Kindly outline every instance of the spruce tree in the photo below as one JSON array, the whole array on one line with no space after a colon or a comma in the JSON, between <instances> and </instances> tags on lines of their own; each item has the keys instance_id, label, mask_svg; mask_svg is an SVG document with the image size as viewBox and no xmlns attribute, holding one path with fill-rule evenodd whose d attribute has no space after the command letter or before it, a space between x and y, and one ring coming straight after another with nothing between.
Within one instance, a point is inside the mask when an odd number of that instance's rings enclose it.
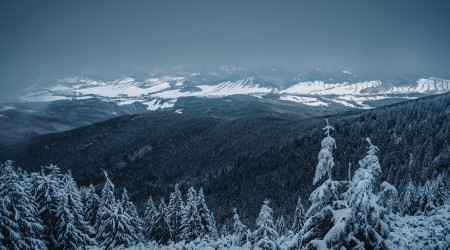
<instances>
[{"instance_id":1,"label":"spruce tree","mask_svg":"<svg viewBox=\"0 0 450 250\"><path fill-rule=\"evenodd\" d=\"M149 197L146 208L144 213L143 226L143 230L144 238L147 240L151 240L151 235L153 234L155 222L158 215L158 212L151 197Z\"/></svg>"},{"instance_id":2,"label":"spruce tree","mask_svg":"<svg viewBox=\"0 0 450 250\"><path fill-rule=\"evenodd\" d=\"M258 217L256 221L256 225L257 229L253 233L252 235L255 241L255 246L264 249L277 249L278 247L276 241L279 236L278 231L277 233L276 227L273 220L273 214L272 210L269 206L269 200L265 200L262 206Z\"/></svg>"},{"instance_id":3,"label":"spruce tree","mask_svg":"<svg viewBox=\"0 0 450 250\"><path fill-rule=\"evenodd\" d=\"M168 212L170 224L173 233L174 241L177 242L182 239L180 237L182 233L181 230L181 223L184 212L184 208L185 206L178 184L177 185L176 183L174 192L171 193L168 208Z\"/></svg>"},{"instance_id":4,"label":"spruce tree","mask_svg":"<svg viewBox=\"0 0 450 250\"><path fill-rule=\"evenodd\" d=\"M211 212L211 220L213 227L213 233L212 231L211 235L213 239L217 239L218 237L218 235L217 224L215 220L214 214L215 213Z\"/></svg>"},{"instance_id":5,"label":"spruce tree","mask_svg":"<svg viewBox=\"0 0 450 250\"><path fill-rule=\"evenodd\" d=\"M334 159L332 153L333 148L336 148L336 143L333 137L330 136L330 131L335 129L329 124L327 119L327 124L324 128L326 137L322 140L321 145L321 149L318 156L319 161L316 168L315 176L313 180L313 184L315 184L324 176L328 173L328 179L324 183L311 193L310 198L312 204L306 213L306 219L314 215L319 212L324 208L329 205L333 205L333 201L339 200L338 190L340 183L332 180L332 176L331 171L335 164Z\"/></svg>"},{"instance_id":6,"label":"spruce tree","mask_svg":"<svg viewBox=\"0 0 450 250\"><path fill-rule=\"evenodd\" d=\"M201 187L198 193L197 201L198 213L201 219L201 230L200 237L204 237L207 236L211 237L214 231L215 232L216 231L215 226L214 224L213 226L211 215L209 210L206 204L204 193L202 188Z\"/></svg>"},{"instance_id":7,"label":"spruce tree","mask_svg":"<svg viewBox=\"0 0 450 250\"><path fill-rule=\"evenodd\" d=\"M304 224L305 220L305 212L301 199L301 197L299 197L297 203L297 205L295 211L292 225L291 229L294 234L297 234L302 228Z\"/></svg>"},{"instance_id":8,"label":"spruce tree","mask_svg":"<svg viewBox=\"0 0 450 250\"><path fill-rule=\"evenodd\" d=\"M276 222L276 229L279 235L281 236L286 234L286 227L284 217L282 214L280 217L279 216Z\"/></svg>"},{"instance_id":9,"label":"spruce tree","mask_svg":"<svg viewBox=\"0 0 450 250\"><path fill-rule=\"evenodd\" d=\"M97 215L95 229L97 233L96 238L97 243L101 246L105 246L106 249L114 242L115 238L114 233L116 233L111 230L116 228L117 225L113 225L115 221L120 219L127 220L131 220L131 217L127 214L123 214L123 208L120 203L119 206L114 195L114 185L108 177L106 172L104 170L105 179L105 183L102 190L101 194L99 207Z\"/></svg>"},{"instance_id":10,"label":"spruce tree","mask_svg":"<svg viewBox=\"0 0 450 250\"><path fill-rule=\"evenodd\" d=\"M319 162L316 168L315 176L312 184L316 184L324 175L328 174L329 179L331 180L332 179L331 170L334 166L335 165L333 156L332 154L333 148L336 148L336 143L333 137L330 136L330 131L335 129L331 126L329 126L328 119L326 120L327 124L323 129L325 132L326 137L322 140L321 145L321 149L318 156Z\"/></svg>"},{"instance_id":11,"label":"spruce tree","mask_svg":"<svg viewBox=\"0 0 450 250\"><path fill-rule=\"evenodd\" d=\"M417 212L418 206L417 194L417 190L412 181L409 181L409 182L403 195L403 201L402 201L400 210L403 215L413 215Z\"/></svg>"},{"instance_id":12,"label":"spruce tree","mask_svg":"<svg viewBox=\"0 0 450 250\"><path fill-rule=\"evenodd\" d=\"M107 219L115 209L116 199L114 195L114 185L108 177L106 172L104 170L105 179L105 183L102 190L101 194L99 207L97 215L96 222L95 230L98 232L99 228L101 225L101 223ZM98 241L101 241L100 236L97 234Z\"/></svg>"},{"instance_id":13,"label":"spruce tree","mask_svg":"<svg viewBox=\"0 0 450 250\"><path fill-rule=\"evenodd\" d=\"M334 225L333 210L342 206L338 205L339 195L338 190L341 185L339 181L333 181L331 171L334 166L334 161L332 153L333 148L336 148L336 144L334 138L331 138L330 131L335 129L331 126L330 126L327 119L327 124L324 128L326 137L321 141L321 149L318 156L319 161L316 168L315 176L312 183L315 184L324 176L328 173L328 179L320 186L312 192L310 196L311 206L305 213L305 218L306 220L301 230L297 235L297 246L310 248L313 240L318 239L323 239L325 236Z\"/></svg>"},{"instance_id":14,"label":"spruce tree","mask_svg":"<svg viewBox=\"0 0 450 250\"><path fill-rule=\"evenodd\" d=\"M138 214L137 210L134 204L130 199L127 192L126 188L124 188L121 201L124 209L126 213L127 213L131 216L132 220L131 221L131 225L133 226L134 230L137 234L138 239L142 239L143 238L142 233L143 222L142 221Z\"/></svg>"},{"instance_id":15,"label":"spruce tree","mask_svg":"<svg viewBox=\"0 0 450 250\"><path fill-rule=\"evenodd\" d=\"M360 167L355 173L345 196L351 209L351 216L347 223L347 239L345 243L347 248L383 248L389 248L386 241L390 234L388 223L390 222L386 216L387 213L385 208L378 205L378 196L373 193L373 190L376 177L382 172L376 154L379 148L372 144L368 137L369 149L366 156L359 163Z\"/></svg>"},{"instance_id":16,"label":"spruce tree","mask_svg":"<svg viewBox=\"0 0 450 250\"><path fill-rule=\"evenodd\" d=\"M436 206L440 206L444 205L445 201L447 197L448 193L446 186L444 182L444 176L443 174L439 174L435 180L433 180L433 184L435 192L436 200Z\"/></svg>"},{"instance_id":17,"label":"spruce tree","mask_svg":"<svg viewBox=\"0 0 450 250\"><path fill-rule=\"evenodd\" d=\"M152 234L150 238L155 241L159 244L166 244L171 241L173 241L172 231L171 230L170 225L167 208L163 198L162 197L159 208L159 212L156 217L155 219L154 226L152 232Z\"/></svg>"},{"instance_id":18,"label":"spruce tree","mask_svg":"<svg viewBox=\"0 0 450 250\"><path fill-rule=\"evenodd\" d=\"M42 169L40 174L32 174L32 190L35 195L38 208L38 216L41 220L44 226L44 235L50 249L53 249L58 245L57 238L56 226L58 218L56 214L59 202L60 192L62 185L62 175L59 168L55 165L51 165ZM44 174L49 171L48 175Z\"/></svg>"},{"instance_id":19,"label":"spruce tree","mask_svg":"<svg viewBox=\"0 0 450 250\"><path fill-rule=\"evenodd\" d=\"M135 232L131 222L133 217L126 213L124 208L122 202L119 201L107 207L105 213L108 216L103 216L104 219L100 225L97 238L99 239L98 243L101 248L110 249L118 247L124 247L124 248L132 246L136 244L138 240L137 232Z\"/></svg>"},{"instance_id":20,"label":"spruce tree","mask_svg":"<svg viewBox=\"0 0 450 250\"><path fill-rule=\"evenodd\" d=\"M379 203L382 207L386 208L388 214L395 213L398 211L398 193L396 188L387 182L385 180L381 185L380 197L379 198Z\"/></svg>"},{"instance_id":21,"label":"spruce tree","mask_svg":"<svg viewBox=\"0 0 450 250\"><path fill-rule=\"evenodd\" d=\"M81 186L79 189L80 196L82 205L83 205L83 210L84 212L84 208L86 204L88 194L89 190L89 188L85 186Z\"/></svg>"},{"instance_id":22,"label":"spruce tree","mask_svg":"<svg viewBox=\"0 0 450 250\"><path fill-rule=\"evenodd\" d=\"M184 213L181 225L182 233L182 239L189 241L194 240L201 235L202 226L201 225L201 218L198 212L197 206L197 202L195 188L191 187L188 192L188 194Z\"/></svg>"},{"instance_id":23,"label":"spruce tree","mask_svg":"<svg viewBox=\"0 0 450 250\"><path fill-rule=\"evenodd\" d=\"M63 179L64 186L60 195L58 207L56 215L58 219L56 226L57 238L58 242L57 247L59 249L76 249L80 247L91 246L97 243L89 237L93 230L84 219L82 213L82 207L81 196L75 182L72 177L70 171Z\"/></svg>"},{"instance_id":24,"label":"spruce tree","mask_svg":"<svg viewBox=\"0 0 450 250\"><path fill-rule=\"evenodd\" d=\"M12 161L7 161L2 167L0 178L0 248L7 249L46 249L47 247L45 243L41 238L43 227L37 215L37 210L33 196L28 193L24 187L25 183L17 173L12 165Z\"/></svg>"},{"instance_id":25,"label":"spruce tree","mask_svg":"<svg viewBox=\"0 0 450 250\"><path fill-rule=\"evenodd\" d=\"M95 228L96 220L97 220L97 216L100 204L100 199L98 195L96 194L94 186L90 184L86 192L84 211L83 213L85 218L85 219L91 227Z\"/></svg>"},{"instance_id":26,"label":"spruce tree","mask_svg":"<svg viewBox=\"0 0 450 250\"><path fill-rule=\"evenodd\" d=\"M436 194L437 194L436 189L431 180L427 180L425 184L420 188L419 195L419 206L422 212L426 214L432 214L436 209L436 203L437 199Z\"/></svg>"},{"instance_id":27,"label":"spruce tree","mask_svg":"<svg viewBox=\"0 0 450 250\"><path fill-rule=\"evenodd\" d=\"M235 207L233 210L233 222L234 220L233 227L233 235L235 239L235 244L239 246L241 246L246 243L247 235L246 236L247 231L246 226L242 223L237 212L237 210Z\"/></svg>"},{"instance_id":28,"label":"spruce tree","mask_svg":"<svg viewBox=\"0 0 450 250\"><path fill-rule=\"evenodd\" d=\"M222 238L228 236L228 233L226 225L223 225L220 231L221 236Z\"/></svg>"}]
</instances>

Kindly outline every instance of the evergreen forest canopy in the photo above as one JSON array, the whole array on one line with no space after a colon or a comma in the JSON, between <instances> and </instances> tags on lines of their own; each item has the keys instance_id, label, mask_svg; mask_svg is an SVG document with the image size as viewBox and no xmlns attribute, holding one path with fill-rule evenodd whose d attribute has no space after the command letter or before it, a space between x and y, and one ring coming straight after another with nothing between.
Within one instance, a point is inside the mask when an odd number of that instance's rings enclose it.
<instances>
[{"instance_id":1,"label":"evergreen forest canopy","mask_svg":"<svg viewBox=\"0 0 450 250\"><path fill-rule=\"evenodd\" d=\"M218 223L231 226L233 214L232 208L237 208L245 225L254 226L261 201L268 198L275 213L284 215L287 221L293 220L296 203L291 201L301 197L305 205L310 205L309 196L315 187L311 183L315 173L314 167L317 163L317 153L322 135L321 127L327 122L321 118L296 121L256 118L231 121L168 113L153 113L155 114L125 116L67 132L43 136L5 148L0 149L0 162L10 159L29 172L37 171L51 163L58 165L64 173L70 170L80 186L93 184L96 190L100 190L104 181L102 169L106 170L119 191L128 187L130 199L136 203L138 210L144 210L149 195L157 201L169 195L175 185L185 194L192 185L198 189L202 187ZM404 192L410 180L416 187L425 185L428 180L436 179L441 173L448 177L450 161L449 145L450 127L450 94L448 93L354 114L329 117L329 122L334 128L333 135L337 143L334 156L335 167L330 171L337 180L348 180L348 165L352 174L356 171L360 157L366 153L366 136L381 150L378 154L382 172L379 178L392 184L400 193Z\"/></svg>"},{"instance_id":2,"label":"evergreen forest canopy","mask_svg":"<svg viewBox=\"0 0 450 250\"><path fill-rule=\"evenodd\" d=\"M105 182L99 196L93 186L78 188L71 172L61 174L60 169L52 164L38 172L29 173L20 168L16 169L11 161L2 164L0 180L0 249L71 249L97 247L108 249L119 247L133 247L140 243L139 248L159 249L164 248L172 249L225 248L232 247L246 249L321 249L325 248L394 249L398 247L394 233L398 230L393 223L401 215L436 215L440 209L448 204L448 175L440 174L417 188L410 179L407 187L400 197L396 188L380 178L382 171L378 158L379 148L367 137L368 150L358 163L358 169L352 174L349 167L348 180L337 180L331 171L335 166L333 152L336 147L336 141L330 134L336 130L328 123L323 129L326 135L322 142L313 180L314 184L322 183L308 196L311 204L305 211L300 197L297 202L294 216L291 225L287 225L282 214L275 220L269 199L263 202L253 231L240 220L237 209L233 210L233 224L229 234L226 224L218 232L214 215L208 208L202 187L198 192L193 187L189 188L185 201L177 184L171 194L168 203L162 197L158 210L149 196L143 215L139 214L126 189L123 189L121 198L117 199L115 195L115 186L104 171ZM446 232L434 236L426 245L444 249L446 242ZM447 210L447 216L440 225L444 231L450 219Z\"/></svg>"}]
</instances>

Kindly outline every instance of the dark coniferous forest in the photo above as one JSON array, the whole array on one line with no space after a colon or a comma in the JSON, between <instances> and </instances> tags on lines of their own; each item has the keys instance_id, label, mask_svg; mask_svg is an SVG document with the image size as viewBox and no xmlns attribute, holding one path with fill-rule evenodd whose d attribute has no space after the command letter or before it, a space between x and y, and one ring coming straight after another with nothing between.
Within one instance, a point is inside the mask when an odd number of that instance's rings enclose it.
<instances>
[{"instance_id":1,"label":"dark coniferous forest","mask_svg":"<svg viewBox=\"0 0 450 250\"><path fill-rule=\"evenodd\" d=\"M214 0L119 1L109 0L83 1L32 1L0 0L0 250L321 250L450 250L450 0L418 1L379 1Z\"/></svg>"},{"instance_id":2,"label":"dark coniferous forest","mask_svg":"<svg viewBox=\"0 0 450 250\"><path fill-rule=\"evenodd\" d=\"M213 248L259 248L263 249L334 248L448 248L448 231L449 213L448 196L450 151L449 140L450 93L353 114L298 121L257 118L229 121L168 113L126 116L67 132L40 137L1 149L2 168L0 183L0 248L26 248L71 249L80 246L111 248L120 247L184 249ZM414 245L418 237L421 245Z\"/></svg>"}]
</instances>

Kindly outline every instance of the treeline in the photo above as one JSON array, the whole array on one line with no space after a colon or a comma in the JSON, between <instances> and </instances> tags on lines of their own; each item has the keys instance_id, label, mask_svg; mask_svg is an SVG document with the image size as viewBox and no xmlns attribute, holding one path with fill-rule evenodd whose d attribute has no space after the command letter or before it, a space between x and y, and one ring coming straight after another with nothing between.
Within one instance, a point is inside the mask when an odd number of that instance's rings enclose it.
<instances>
[{"instance_id":1,"label":"treeline","mask_svg":"<svg viewBox=\"0 0 450 250\"><path fill-rule=\"evenodd\" d=\"M149 242L156 248L166 245L189 245L194 247L211 246L218 248L227 246L256 247L263 249L332 248L376 248L389 249L394 247L390 241L391 218L394 213L413 215L419 213L432 214L448 200L448 187L444 180L448 179L447 175L441 174L416 189L411 180L399 199L397 188L382 179L382 169L378 158L379 148L367 137L368 150L354 173L348 169L347 176L344 180L334 176L335 163L333 153L337 147L335 139L330 135L334 128L328 124L324 129L326 137L322 141L312 184L318 184L325 177L325 181L312 192L309 197L311 204L306 211L303 206L301 197L296 201L290 200L296 207L292 222L287 223L281 214L276 221L269 200L265 200L259 210L254 231L243 223L235 208L233 211L231 233L225 223L218 232L214 215L207 206L205 195L202 188L197 192L193 187L189 188L185 200L177 184L171 193L168 204L162 197L158 209L150 196L147 201L144 212L141 216L124 188L120 199L116 198L114 184L104 171L105 182L99 197L93 185L78 188L70 171L62 175L60 169L53 165L44 168L39 172L29 173L13 166L11 160L2 165L0 180L0 249L72 249L94 247L109 248L134 246L140 242Z\"/></svg>"},{"instance_id":2,"label":"treeline","mask_svg":"<svg viewBox=\"0 0 450 250\"><path fill-rule=\"evenodd\" d=\"M176 183L185 194L191 186L203 188L211 209L215 211L217 223L232 225L232 208L237 207L245 224L254 226L261 200L271 199L274 213L285 215L285 220L292 220L295 209L295 200L300 196L308 206L308 196L314 189L310 181L314 176L318 146L325 120L321 118L297 121L263 118L253 118L228 121L210 118L161 112L143 115L125 116L63 133L48 135L5 148L0 149L1 162L11 159L28 171L39 171L42 165L57 164L66 173L70 168L81 186L92 183L98 190L102 187L104 179L101 169L105 169L118 188L130 187L129 196L141 211L150 195L157 201L171 193ZM424 186L428 180L436 179L440 174L448 175L450 162L450 93L416 100L354 114L329 117L330 124L335 128L334 136L340 143L336 149L335 166L332 171L338 180L347 178L348 164L352 164L351 173L355 172L359 157L365 153L366 143L364 138L369 137L380 149L380 162L383 172L380 178L403 192L410 181L417 187Z\"/></svg>"},{"instance_id":3,"label":"treeline","mask_svg":"<svg viewBox=\"0 0 450 250\"><path fill-rule=\"evenodd\" d=\"M97 246L108 249L120 246L128 247L144 241L153 241L159 244L166 244L170 242L189 241L204 237L214 238L218 237L214 215L208 210L202 188L197 192L194 188L190 188L185 202L177 185L171 194L168 205L161 199L158 210L150 196L142 218L138 213L134 203L130 200L126 189L123 189L121 198L116 198L114 185L104 172L105 182L99 197L93 185L78 188L70 171L63 175L57 166L52 165L45 167L39 172L29 173L13 166L11 160L1 165L0 188L0 249L76 249Z\"/></svg>"}]
</instances>

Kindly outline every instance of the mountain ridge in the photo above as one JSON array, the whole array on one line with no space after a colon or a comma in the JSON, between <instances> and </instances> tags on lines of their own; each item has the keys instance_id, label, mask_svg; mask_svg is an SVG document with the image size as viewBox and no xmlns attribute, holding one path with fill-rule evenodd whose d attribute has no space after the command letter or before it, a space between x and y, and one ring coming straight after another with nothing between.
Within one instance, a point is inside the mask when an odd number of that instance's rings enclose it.
<instances>
[{"instance_id":1,"label":"mountain ridge","mask_svg":"<svg viewBox=\"0 0 450 250\"><path fill-rule=\"evenodd\" d=\"M291 213L293 204L285 206L287 200L293 200L300 195L304 201L312 189L311 180L317 160L325 117L297 121L264 117L228 120L168 112L128 115L66 132L37 137L28 141L0 148L0 161L12 160L27 170L39 170L41 165L58 164L64 172L70 169L83 185L93 183L99 187L102 180L100 169L105 169L118 187L133 187L129 195L140 204L151 195L157 199L169 193L176 182L183 191L192 185L198 187L203 186L213 210L223 216L216 219L222 223L230 217L230 207L237 207L246 218L254 218L257 204L265 198L272 199L276 205L275 210ZM379 156L384 178L400 190L409 178L419 184L438 173L447 172L450 158L447 150L449 141L450 94L447 93L347 115L327 117L336 130L332 133L338 145L335 154L335 178L345 180L349 162L355 167L365 152L365 138L369 136L380 149ZM241 190L249 190L244 195Z\"/></svg>"}]
</instances>

